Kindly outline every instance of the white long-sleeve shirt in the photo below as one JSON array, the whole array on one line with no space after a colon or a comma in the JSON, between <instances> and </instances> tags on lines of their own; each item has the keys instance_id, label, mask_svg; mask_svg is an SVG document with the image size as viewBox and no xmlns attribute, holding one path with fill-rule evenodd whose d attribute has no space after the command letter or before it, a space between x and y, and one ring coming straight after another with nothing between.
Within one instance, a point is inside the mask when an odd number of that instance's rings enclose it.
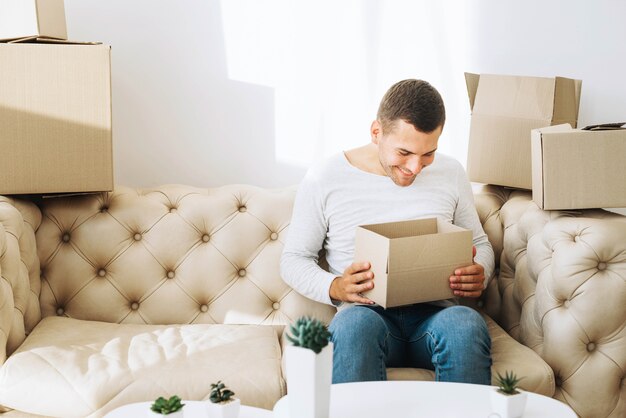
<instances>
[{"instance_id":1,"label":"white long-sleeve shirt","mask_svg":"<svg viewBox=\"0 0 626 418\"><path fill-rule=\"evenodd\" d=\"M475 208L471 186L463 168L457 161L437 152L434 162L417 175L412 185L405 187L398 186L388 177L363 171L351 165L341 152L309 170L298 188L288 235L281 259L281 274L284 281L305 297L327 304L333 304L329 294L331 282L342 273L353 261L356 228L360 225L398 221L429 217L438 217L473 232L473 243L477 250L474 261L484 266L485 287L494 270L494 253L480 222ZM328 272L318 266L318 257L321 249L325 249L325 255L329 268Z\"/></svg>"}]
</instances>

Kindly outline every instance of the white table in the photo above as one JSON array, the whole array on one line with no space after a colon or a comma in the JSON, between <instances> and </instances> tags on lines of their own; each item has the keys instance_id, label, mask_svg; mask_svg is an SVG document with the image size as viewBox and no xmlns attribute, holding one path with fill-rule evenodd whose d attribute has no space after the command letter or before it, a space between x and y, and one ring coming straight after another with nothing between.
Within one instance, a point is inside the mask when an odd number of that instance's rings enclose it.
<instances>
[{"instance_id":1,"label":"white table","mask_svg":"<svg viewBox=\"0 0 626 418\"><path fill-rule=\"evenodd\" d=\"M366 382L331 385L330 418L344 418L355 417L364 418L397 417L408 418L427 417L450 418L488 418L491 413L490 392L494 387L480 385L456 383L412 381L387 381L383 382ZM559 418L578 418L569 406L554 399L528 392L524 418L542 417ZM290 418L288 414L288 395L279 400L274 407L274 418Z\"/></svg>"},{"instance_id":2,"label":"white table","mask_svg":"<svg viewBox=\"0 0 626 418\"><path fill-rule=\"evenodd\" d=\"M139 402L130 404L117 408L105 415L105 418L138 418L147 417L146 412L149 409L152 402ZM205 402L201 401L187 401L183 400L184 405L184 418L207 418L207 413L205 408ZM238 418L272 418L272 412L268 410L252 407L242 405L240 411Z\"/></svg>"}]
</instances>

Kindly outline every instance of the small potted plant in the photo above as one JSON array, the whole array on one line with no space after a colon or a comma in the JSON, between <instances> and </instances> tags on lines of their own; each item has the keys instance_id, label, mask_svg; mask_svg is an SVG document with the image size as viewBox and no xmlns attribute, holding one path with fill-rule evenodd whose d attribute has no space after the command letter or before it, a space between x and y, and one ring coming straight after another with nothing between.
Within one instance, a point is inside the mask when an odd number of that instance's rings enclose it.
<instances>
[{"instance_id":1,"label":"small potted plant","mask_svg":"<svg viewBox=\"0 0 626 418\"><path fill-rule=\"evenodd\" d=\"M330 390L332 381L332 373L333 345L330 341L331 335L325 324L317 319L309 317L300 317L290 328L290 332L285 335L290 344L285 348L287 385L289 412L289 417L312 418L329 417Z\"/></svg>"},{"instance_id":2,"label":"small potted plant","mask_svg":"<svg viewBox=\"0 0 626 418\"><path fill-rule=\"evenodd\" d=\"M185 404L181 403L181 398L176 395L174 395L168 399L161 397L157 398L152 404L150 408L149 415L153 417L166 415L170 418L183 418L183 408Z\"/></svg>"},{"instance_id":3,"label":"small potted plant","mask_svg":"<svg viewBox=\"0 0 626 418\"><path fill-rule=\"evenodd\" d=\"M527 394L517 387L520 380L512 371L506 371L504 376L497 372L497 380L498 387L494 389L491 395L491 400L493 412L497 413L502 418L517 418L522 417L526 402Z\"/></svg>"},{"instance_id":4,"label":"small potted plant","mask_svg":"<svg viewBox=\"0 0 626 418\"><path fill-rule=\"evenodd\" d=\"M231 390L227 388L223 382L219 381L216 383L211 384L211 390L209 400L207 407L208 413L210 418L237 418L239 414L240 404L240 399L234 397L235 393Z\"/></svg>"}]
</instances>

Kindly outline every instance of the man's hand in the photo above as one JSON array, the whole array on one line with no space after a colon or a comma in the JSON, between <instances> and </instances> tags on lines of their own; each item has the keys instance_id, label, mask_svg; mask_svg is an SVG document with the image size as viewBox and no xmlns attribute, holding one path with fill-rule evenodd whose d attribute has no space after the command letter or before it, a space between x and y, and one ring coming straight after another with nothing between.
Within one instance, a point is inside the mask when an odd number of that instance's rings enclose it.
<instances>
[{"instance_id":1,"label":"man's hand","mask_svg":"<svg viewBox=\"0 0 626 418\"><path fill-rule=\"evenodd\" d=\"M373 272L369 271L370 267L370 262L360 262L358 263L353 263L346 268L342 276L335 278L330 287L330 295L331 299L349 302L354 302L366 304L375 304L371 300L362 296L360 293L373 289L374 285L373 280L374 276Z\"/></svg>"},{"instance_id":2,"label":"man's hand","mask_svg":"<svg viewBox=\"0 0 626 418\"><path fill-rule=\"evenodd\" d=\"M450 277L450 287L453 291L455 296L463 297L478 298L482 293L484 289L484 283L485 279L483 266L475 262L470 266L459 268L454 271L454 275ZM473 258L476 254L476 248L473 246Z\"/></svg>"}]
</instances>

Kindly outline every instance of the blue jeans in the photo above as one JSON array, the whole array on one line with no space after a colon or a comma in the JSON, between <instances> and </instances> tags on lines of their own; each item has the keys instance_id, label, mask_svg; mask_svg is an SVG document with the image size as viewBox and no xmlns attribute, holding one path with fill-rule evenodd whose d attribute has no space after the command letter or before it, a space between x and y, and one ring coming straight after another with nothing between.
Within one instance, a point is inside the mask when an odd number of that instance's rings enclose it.
<instances>
[{"instance_id":1,"label":"blue jeans","mask_svg":"<svg viewBox=\"0 0 626 418\"><path fill-rule=\"evenodd\" d=\"M416 304L386 309L378 306L354 305L337 313L329 326L334 346L333 359L333 383L387 380L386 367L408 367L434 370L437 381L473 383L491 385L491 342L485 321L475 310L464 306L440 307L427 304Z\"/></svg>"}]
</instances>

